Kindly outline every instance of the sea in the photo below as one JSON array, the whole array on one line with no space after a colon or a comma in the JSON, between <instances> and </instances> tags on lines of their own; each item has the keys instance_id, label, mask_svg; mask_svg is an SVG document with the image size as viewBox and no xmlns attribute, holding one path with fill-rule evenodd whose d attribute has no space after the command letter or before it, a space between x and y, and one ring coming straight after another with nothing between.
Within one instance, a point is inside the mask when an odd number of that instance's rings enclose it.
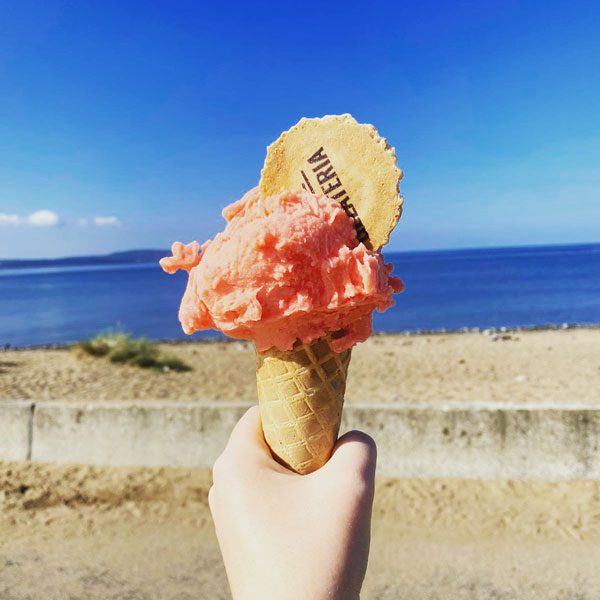
<instances>
[{"instance_id":1,"label":"sea","mask_svg":"<svg viewBox=\"0 0 600 600\"><path fill-rule=\"evenodd\" d=\"M374 331L379 332L416 332L556 327L600 325L600 244L582 245L387 253L385 259L393 264L395 274L405 282L406 290L396 297L396 305L384 313L374 315ZM155 340L193 339L183 333L177 319L177 310L188 278L182 271L172 276L164 274L156 263L10 269L0 269L0 348L69 344L108 331L121 331ZM208 332L194 334L193 338L219 338L220 334Z\"/></svg>"}]
</instances>

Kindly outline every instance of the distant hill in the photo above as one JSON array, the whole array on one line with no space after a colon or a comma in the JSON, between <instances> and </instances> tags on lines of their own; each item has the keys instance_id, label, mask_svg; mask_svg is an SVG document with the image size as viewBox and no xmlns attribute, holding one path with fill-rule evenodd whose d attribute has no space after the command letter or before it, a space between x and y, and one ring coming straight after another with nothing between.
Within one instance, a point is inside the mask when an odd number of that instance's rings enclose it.
<instances>
[{"instance_id":1,"label":"distant hill","mask_svg":"<svg viewBox=\"0 0 600 600\"><path fill-rule=\"evenodd\" d=\"M12 269L73 266L102 265L124 264L147 263L157 262L161 258L169 254L169 250L165 249L140 249L113 253L105 255L97 255L66 257L54 259L0 259L0 269Z\"/></svg>"}]
</instances>

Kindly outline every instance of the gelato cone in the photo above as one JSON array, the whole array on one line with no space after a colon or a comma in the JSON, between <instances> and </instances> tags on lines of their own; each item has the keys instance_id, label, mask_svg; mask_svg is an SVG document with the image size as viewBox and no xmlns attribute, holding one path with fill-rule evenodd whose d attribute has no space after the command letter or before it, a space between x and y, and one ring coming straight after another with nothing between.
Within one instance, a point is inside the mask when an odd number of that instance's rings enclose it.
<instances>
[{"instance_id":1,"label":"gelato cone","mask_svg":"<svg viewBox=\"0 0 600 600\"><path fill-rule=\"evenodd\" d=\"M316 470L325 464L331 455L339 431L346 384L347 373L351 355L351 349L338 353L331 348L330 337L326 336L309 344L298 344L292 351L284 352L274 349L257 353L257 388L262 424L265 438L276 459L285 466L300 474L307 474Z\"/></svg>"},{"instance_id":2,"label":"gelato cone","mask_svg":"<svg viewBox=\"0 0 600 600\"><path fill-rule=\"evenodd\" d=\"M403 289L401 280L390 275L392 267L384 263L380 250L400 216L402 203L397 186L402 174L396 165L394 151L372 127L358 124L348 115L303 120L269 147L260 184L222 212L227 224L224 230L206 243L173 244L172 255L161 260L161 267L170 274L180 269L188 271L188 282L178 314L185 333L214 328L231 337L253 341L257 351L257 389L265 438L278 461L298 473L307 474L321 467L330 458L339 430L351 348L371 335L373 310L382 312L394 304L392 296Z\"/></svg>"}]
</instances>

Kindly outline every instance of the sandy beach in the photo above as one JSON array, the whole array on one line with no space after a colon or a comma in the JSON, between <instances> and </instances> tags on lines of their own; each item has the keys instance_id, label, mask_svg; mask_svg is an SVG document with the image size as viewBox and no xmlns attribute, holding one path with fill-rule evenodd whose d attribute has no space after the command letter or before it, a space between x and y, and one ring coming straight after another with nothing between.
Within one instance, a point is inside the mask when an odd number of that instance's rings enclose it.
<instances>
[{"instance_id":1,"label":"sandy beach","mask_svg":"<svg viewBox=\"0 0 600 600\"><path fill-rule=\"evenodd\" d=\"M119 599L146 600L228 599L229 592L206 501L212 475L204 470L54 466L26 463L0 463L0 598L7 600ZM372 553L362 600L471 599L585 600L600 597L600 481L552 482L378 479L374 513ZM591 403L600 401L600 329L560 330L374 337L354 350L348 387L347 402L493 401ZM254 351L248 343L195 343L162 345L192 366L190 372L158 372L114 364L64 348L3 351L0 355L0 399L123 400L254 400Z\"/></svg>"},{"instance_id":2,"label":"sandy beach","mask_svg":"<svg viewBox=\"0 0 600 600\"><path fill-rule=\"evenodd\" d=\"M555 330L424 335L388 335L374 336L353 350L346 396L346 402L416 402L458 400L463 401L570 402L592 402L600 400L600 329ZM193 369L188 372L160 372L113 364L103 359L82 355L68 349L43 349L11 350L0 353L0 399L123 400L129 399L208 400L254 400L256 396L254 373L255 357L253 346L244 342L214 343L192 342L162 346L186 362Z\"/></svg>"},{"instance_id":3,"label":"sandy beach","mask_svg":"<svg viewBox=\"0 0 600 600\"><path fill-rule=\"evenodd\" d=\"M160 469L127 469L0 463L0 596L3 600L122 599L228 599L229 595L207 504L210 475L207 471ZM377 483L371 558L362 600L465 599L591 599L600 596L600 577L597 566L600 555L600 482L496 482L449 480L381 480Z\"/></svg>"}]
</instances>

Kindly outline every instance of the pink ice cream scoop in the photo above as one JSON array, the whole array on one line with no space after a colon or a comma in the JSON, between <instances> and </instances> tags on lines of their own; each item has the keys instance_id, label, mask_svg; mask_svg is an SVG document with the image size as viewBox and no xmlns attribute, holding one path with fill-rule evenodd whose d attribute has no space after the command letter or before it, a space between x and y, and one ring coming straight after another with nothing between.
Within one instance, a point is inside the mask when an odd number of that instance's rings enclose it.
<instances>
[{"instance_id":1,"label":"pink ice cream scoop","mask_svg":"<svg viewBox=\"0 0 600 600\"><path fill-rule=\"evenodd\" d=\"M400 279L390 276L392 266L384 264L382 256L357 241L354 223L336 200L303 192L288 192L263 198L256 187L222 212L227 224L224 231L202 245L173 243L172 256L159 261L168 274L184 268L190 274L178 316L186 334L205 329L216 329L233 338L253 340L259 353L275 347L282 351L290 351L297 341L308 343L331 333L333 351L341 352L368 338L372 331L372 311L386 311L393 303L392 294L404 289Z\"/></svg>"}]
</instances>

